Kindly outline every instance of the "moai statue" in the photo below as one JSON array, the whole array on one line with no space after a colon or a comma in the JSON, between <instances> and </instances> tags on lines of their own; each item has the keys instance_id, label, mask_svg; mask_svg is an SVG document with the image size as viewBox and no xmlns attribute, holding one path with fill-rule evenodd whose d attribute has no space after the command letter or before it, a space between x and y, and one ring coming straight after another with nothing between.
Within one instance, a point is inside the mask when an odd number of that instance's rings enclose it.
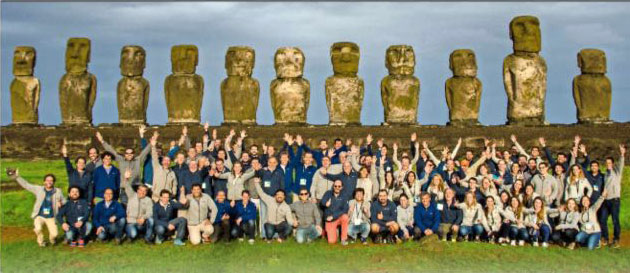
<instances>
[{"instance_id":1,"label":"moai statue","mask_svg":"<svg viewBox=\"0 0 630 273\"><path fill-rule=\"evenodd\" d=\"M12 116L12 125L36 125L38 122L38 108L40 97L40 86L39 79L33 76L36 59L36 52L34 47L28 46L17 46L14 51L13 66L13 73L15 77L11 83L10 88Z\"/></svg>"},{"instance_id":2,"label":"moai statue","mask_svg":"<svg viewBox=\"0 0 630 273\"><path fill-rule=\"evenodd\" d=\"M202 102L204 91L204 82L203 78L195 73L198 62L198 48L194 45L176 45L171 48L172 74L166 77L164 85L166 102L168 114L168 124L200 123Z\"/></svg>"},{"instance_id":3,"label":"moai statue","mask_svg":"<svg viewBox=\"0 0 630 273\"><path fill-rule=\"evenodd\" d=\"M517 16L510 22L509 29L510 37L513 42L513 47L514 53L504 58L503 71L504 85L508 99L508 110L507 112L508 124L521 125L541 125L546 124L545 115L545 103L547 79L547 68L545 60L539 54L541 47L541 37L539 24L539 20L533 16Z\"/></svg>"},{"instance_id":4,"label":"moai statue","mask_svg":"<svg viewBox=\"0 0 630 273\"><path fill-rule=\"evenodd\" d=\"M145 66L145 62L146 54L144 49L139 46L131 45L122 47L120 63L121 74L123 77L118 83L117 90L118 110L119 122L122 124L146 124L146 112L149 98L150 86L148 81L142 77Z\"/></svg>"},{"instance_id":5,"label":"moai statue","mask_svg":"<svg viewBox=\"0 0 630 273\"><path fill-rule=\"evenodd\" d=\"M325 84L326 102L329 114L329 125L360 125L360 119L362 106L364 95L364 83L362 79L357 76L360 55L360 51L357 44L350 42L337 42L332 45L330 52L334 75L327 78Z\"/></svg>"},{"instance_id":6,"label":"moai statue","mask_svg":"<svg viewBox=\"0 0 630 273\"><path fill-rule=\"evenodd\" d=\"M453 77L447 79L445 86L445 92L446 102L449 109L449 125L462 126L468 126L479 125L478 119L482 92L482 83L477 77L477 67L475 53L469 49L458 49L451 53L449 59L449 68L453 73Z\"/></svg>"},{"instance_id":7,"label":"moai statue","mask_svg":"<svg viewBox=\"0 0 630 273\"><path fill-rule=\"evenodd\" d=\"M224 124L237 124L256 125L256 116L259 99L260 87L258 81L252 77L253 70L255 62L255 52L251 47L241 46L234 46L228 48L225 59L225 66L228 77L222 81L220 88L224 119Z\"/></svg>"},{"instance_id":8,"label":"moai statue","mask_svg":"<svg viewBox=\"0 0 630 273\"><path fill-rule=\"evenodd\" d=\"M573 94L577 110L577 118L579 123L595 124L610 123L610 112L612 96L611 83L605 73L607 72L606 61L606 57L604 51L596 49L582 49L577 56L578 66L581 70L582 74L575 77L573 81Z\"/></svg>"},{"instance_id":9,"label":"moai statue","mask_svg":"<svg viewBox=\"0 0 630 273\"><path fill-rule=\"evenodd\" d=\"M393 45L386 50L385 63L389 73L381 82L381 94L384 110L385 124L417 124L417 119L420 88L420 83L419 79L413 76L415 67L415 55L412 47L407 45Z\"/></svg>"},{"instance_id":10,"label":"moai statue","mask_svg":"<svg viewBox=\"0 0 630 273\"><path fill-rule=\"evenodd\" d=\"M303 53L298 47L282 47L277 50L274 57L274 67L276 71L276 78L271 82L270 91L271 102L276 124L280 125L295 124L306 124L307 115L310 99L310 85L309 81L303 78L303 74L305 58Z\"/></svg>"},{"instance_id":11,"label":"moai statue","mask_svg":"<svg viewBox=\"0 0 630 273\"><path fill-rule=\"evenodd\" d=\"M62 119L62 125L92 125L92 109L96 98L97 84L96 77L88 72L87 70L90 59L91 43L88 38L70 38L67 43L65 60L66 64L66 74L62 76L59 85L59 96Z\"/></svg>"}]
</instances>

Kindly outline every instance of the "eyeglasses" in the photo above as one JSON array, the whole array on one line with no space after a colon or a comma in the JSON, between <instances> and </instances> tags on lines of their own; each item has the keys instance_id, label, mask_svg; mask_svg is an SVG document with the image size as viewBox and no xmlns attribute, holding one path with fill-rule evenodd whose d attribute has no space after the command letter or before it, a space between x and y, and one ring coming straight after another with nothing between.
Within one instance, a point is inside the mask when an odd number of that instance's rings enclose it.
<instances>
[{"instance_id":1,"label":"eyeglasses","mask_svg":"<svg viewBox=\"0 0 630 273\"><path fill-rule=\"evenodd\" d=\"M307 193L301 193L298 195L303 196L305 196L309 194Z\"/></svg>"},{"instance_id":2,"label":"eyeglasses","mask_svg":"<svg viewBox=\"0 0 630 273\"><path fill-rule=\"evenodd\" d=\"M339 185L335 185L334 188L340 188L343 186Z\"/></svg>"}]
</instances>

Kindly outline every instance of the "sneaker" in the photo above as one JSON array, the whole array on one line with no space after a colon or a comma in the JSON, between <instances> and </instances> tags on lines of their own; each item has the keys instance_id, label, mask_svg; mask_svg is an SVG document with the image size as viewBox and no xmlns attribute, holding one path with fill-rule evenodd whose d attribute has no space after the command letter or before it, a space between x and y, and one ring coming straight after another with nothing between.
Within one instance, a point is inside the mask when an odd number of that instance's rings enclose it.
<instances>
[{"instance_id":1,"label":"sneaker","mask_svg":"<svg viewBox=\"0 0 630 273\"><path fill-rule=\"evenodd\" d=\"M46 247L46 243L44 242L40 242L42 243L38 243L39 247Z\"/></svg>"},{"instance_id":2,"label":"sneaker","mask_svg":"<svg viewBox=\"0 0 630 273\"><path fill-rule=\"evenodd\" d=\"M524 246L525 245L525 241L521 240L519 240L519 244L518 242L519 246Z\"/></svg>"},{"instance_id":3,"label":"sneaker","mask_svg":"<svg viewBox=\"0 0 630 273\"><path fill-rule=\"evenodd\" d=\"M85 241L83 239L79 239L78 242L78 247L83 248L85 245Z\"/></svg>"},{"instance_id":4,"label":"sneaker","mask_svg":"<svg viewBox=\"0 0 630 273\"><path fill-rule=\"evenodd\" d=\"M516 240L512 240L510 244L512 246L516 246Z\"/></svg>"},{"instance_id":5,"label":"sneaker","mask_svg":"<svg viewBox=\"0 0 630 273\"><path fill-rule=\"evenodd\" d=\"M180 239L175 239L173 242L174 245L179 246L183 246L186 244Z\"/></svg>"},{"instance_id":6,"label":"sneaker","mask_svg":"<svg viewBox=\"0 0 630 273\"><path fill-rule=\"evenodd\" d=\"M347 246L348 244L349 243L345 240L342 240L341 243L342 246Z\"/></svg>"},{"instance_id":7,"label":"sneaker","mask_svg":"<svg viewBox=\"0 0 630 273\"><path fill-rule=\"evenodd\" d=\"M618 240L613 240L613 241L610 245L611 248L616 248L614 249L620 248L620 245Z\"/></svg>"},{"instance_id":8,"label":"sneaker","mask_svg":"<svg viewBox=\"0 0 630 273\"><path fill-rule=\"evenodd\" d=\"M600 242L600 246L604 246L608 245L608 240L606 239L601 239Z\"/></svg>"},{"instance_id":9,"label":"sneaker","mask_svg":"<svg viewBox=\"0 0 630 273\"><path fill-rule=\"evenodd\" d=\"M155 239L155 244L159 245L162 244L163 241L157 237Z\"/></svg>"},{"instance_id":10,"label":"sneaker","mask_svg":"<svg viewBox=\"0 0 630 273\"><path fill-rule=\"evenodd\" d=\"M278 243L283 243L283 239L278 237L277 240Z\"/></svg>"},{"instance_id":11,"label":"sneaker","mask_svg":"<svg viewBox=\"0 0 630 273\"><path fill-rule=\"evenodd\" d=\"M539 245L539 244L536 240L535 243L534 241L532 245L535 247L538 247Z\"/></svg>"},{"instance_id":12,"label":"sneaker","mask_svg":"<svg viewBox=\"0 0 630 273\"><path fill-rule=\"evenodd\" d=\"M366 238L361 237L360 240L363 245L367 245L368 243Z\"/></svg>"},{"instance_id":13,"label":"sneaker","mask_svg":"<svg viewBox=\"0 0 630 273\"><path fill-rule=\"evenodd\" d=\"M455 243L457 239L454 237L452 237L451 240L451 242Z\"/></svg>"},{"instance_id":14,"label":"sneaker","mask_svg":"<svg viewBox=\"0 0 630 273\"><path fill-rule=\"evenodd\" d=\"M576 244L577 243L573 242L569 244L567 248L571 250L573 250L575 248Z\"/></svg>"},{"instance_id":15,"label":"sneaker","mask_svg":"<svg viewBox=\"0 0 630 273\"><path fill-rule=\"evenodd\" d=\"M480 240L480 236L477 235L477 237L476 235L474 240L475 242L479 242Z\"/></svg>"},{"instance_id":16,"label":"sneaker","mask_svg":"<svg viewBox=\"0 0 630 273\"><path fill-rule=\"evenodd\" d=\"M248 244L253 245L254 243L254 239L249 239L248 242Z\"/></svg>"},{"instance_id":17,"label":"sneaker","mask_svg":"<svg viewBox=\"0 0 630 273\"><path fill-rule=\"evenodd\" d=\"M548 248L549 244L547 242L543 242L542 245L543 248Z\"/></svg>"},{"instance_id":18,"label":"sneaker","mask_svg":"<svg viewBox=\"0 0 630 273\"><path fill-rule=\"evenodd\" d=\"M243 242L244 240L244 238L238 238L238 240L239 242Z\"/></svg>"},{"instance_id":19,"label":"sneaker","mask_svg":"<svg viewBox=\"0 0 630 273\"><path fill-rule=\"evenodd\" d=\"M77 242L75 241L71 241L69 245L71 247L76 247L77 246Z\"/></svg>"}]
</instances>

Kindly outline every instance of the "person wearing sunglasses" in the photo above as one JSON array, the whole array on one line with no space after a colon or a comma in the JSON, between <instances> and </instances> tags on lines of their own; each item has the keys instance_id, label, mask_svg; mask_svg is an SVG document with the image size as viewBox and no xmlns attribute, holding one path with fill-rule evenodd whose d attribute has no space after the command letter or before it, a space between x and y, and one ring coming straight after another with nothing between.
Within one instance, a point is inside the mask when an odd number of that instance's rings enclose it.
<instances>
[{"instance_id":1,"label":"person wearing sunglasses","mask_svg":"<svg viewBox=\"0 0 630 273\"><path fill-rule=\"evenodd\" d=\"M336 179L333 184L332 190L327 191L324 195L321 201L321 205L325 208L324 212L326 233L330 244L333 244L337 242L337 228L341 225L341 244L345 246L347 243L349 218L347 213L349 209L348 204L348 200L343 193L343 184L340 179Z\"/></svg>"},{"instance_id":2,"label":"person wearing sunglasses","mask_svg":"<svg viewBox=\"0 0 630 273\"><path fill-rule=\"evenodd\" d=\"M321 221L321 216L317 207L317 205L309 201L309 191L303 186L299 191L298 195L299 199L291 204L291 209L296 219L293 223L293 227L296 228L296 241L299 243L310 242L318 238L322 234Z\"/></svg>"}]
</instances>

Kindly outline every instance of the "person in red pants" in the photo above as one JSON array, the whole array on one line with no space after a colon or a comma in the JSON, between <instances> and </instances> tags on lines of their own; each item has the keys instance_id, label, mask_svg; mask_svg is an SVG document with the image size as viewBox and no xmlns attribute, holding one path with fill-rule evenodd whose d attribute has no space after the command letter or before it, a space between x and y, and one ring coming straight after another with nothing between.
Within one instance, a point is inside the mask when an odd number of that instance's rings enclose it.
<instances>
[{"instance_id":1,"label":"person in red pants","mask_svg":"<svg viewBox=\"0 0 630 273\"><path fill-rule=\"evenodd\" d=\"M337 230L340 225L341 227L341 244L345 246L347 243L349 218L347 213L349 208L346 196L341 194L343 187L342 180L335 180L332 189L327 191L321 199L321 204L324 208L324 216L326 221L325 228L328 240L329 243L333 244L337 242Z\"/></svg>"}]
</instances>

